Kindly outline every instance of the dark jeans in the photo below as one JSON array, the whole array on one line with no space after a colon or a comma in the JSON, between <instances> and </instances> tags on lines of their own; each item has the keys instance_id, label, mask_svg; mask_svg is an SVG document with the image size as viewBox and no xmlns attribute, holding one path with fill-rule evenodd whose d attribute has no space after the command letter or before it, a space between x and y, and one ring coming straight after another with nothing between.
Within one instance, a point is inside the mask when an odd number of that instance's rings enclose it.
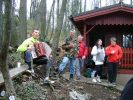
<instances>
[{"instance_id":1,"label":"dark jeans","mask_svg":"<svg viewBox=\"0 0 133 100\"><path fill-rule=\"evenodd\" d=\"M32 57L31 52L32 51L28 50L24 52L24 57L25 63L27 63L29 67L29 70L33 69L31 67L31 63Z\"/></svg>"},{"instance_id":2,"label":"dark jeans","mask_svg":"<svg viewBox=\"0 0 133 100\"><path fill-rule=\"evenodd\" d=\"M44 62L43 64L42 63L37 65L42 65L43 66L45 72L44 75L45 77L48 77L50 73L50 70L52 65L52 60L51 59L47 59L47 64L46 61L43 61ZM31 70L32 68L31 68L32 66L31 66L31 62L33 59L32 59L31 51L28 50L24 53L24 59L25 61L28 65L29 66L29 70ZM33 62L34 63L34 61ZM42 62L42 61L41 62Z\"/></svg>"},{"instance_id":3,"label":"dark jeans","mask_svg":"<svg viewBox=\"0 0 133 100\"><path fill-rule=\"evenodd\" d=\"M101 77L102 75L102 66L104 65L95 65L96 73L95 74L95 78L97 75Z\"/></svg>"},{"instance_id":4,"label":"dark jeans","mask_svg":"<svg viewBox=\"0 0 133 100\"><path fill-rule=\"evenodd\" d=\"M112 62L108 62L108 81L111 83L116 82L117 72L117 70L118 62L114 63Z\"/></svg>"}]
</instances>

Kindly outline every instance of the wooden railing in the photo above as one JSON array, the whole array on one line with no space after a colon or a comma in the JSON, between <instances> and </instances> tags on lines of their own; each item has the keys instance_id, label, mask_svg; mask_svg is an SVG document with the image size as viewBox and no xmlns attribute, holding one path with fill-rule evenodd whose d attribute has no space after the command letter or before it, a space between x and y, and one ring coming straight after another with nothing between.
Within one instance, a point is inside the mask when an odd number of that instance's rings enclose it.
<instances>
[{"instance_id":1,"label":"wooden railing","mask_svg":"<svg viewBox=\"0 0 133 100\"><path fill-rule=\"evenodd\" d=\"M122 48L123 54L123 56L121 60L120 59L120 64L119 68L122 69L133 69L133 48ZM89 49L91 53L91 48L89 48Z\"/></svg>"},{"instance_id":2,"label":"wooden railing","mask_svg":"<svg viewBox=\"0 0 133 100\"><path fill-rule=\"evenodd\" d=\"M120 62L120 68L123 69L133 69L133 48L123 48L123 56Z\"/></svg>"}]
</instances>

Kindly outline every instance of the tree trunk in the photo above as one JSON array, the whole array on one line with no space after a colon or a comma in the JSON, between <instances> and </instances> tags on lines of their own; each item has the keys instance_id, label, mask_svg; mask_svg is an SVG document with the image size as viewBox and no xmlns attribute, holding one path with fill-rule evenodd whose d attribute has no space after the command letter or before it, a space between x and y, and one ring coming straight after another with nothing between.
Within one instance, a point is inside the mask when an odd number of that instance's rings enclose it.
<instances>
[{"instance_id":1,"label":"tree trunk","mask_svg":"<svg viewBox=\"0 0 133 100\"><path fill-rule=\"evenodd\" d=\"M17 34L18 35L16 32L16 29L15 20L16 22L15 17L16 19L15 14L15 0L12 0L12 4L11 13L12 22L11 23L11 33L12 33L11 37L11 41L10 45L13 47L17 46L18 38Z\"/></svg>"},{"instance_id":2,"label":"tree trunk","mask_svg":"<svg viewBox=\"0 0 133 100\"><path fill-rule=\"evenodd\" d=\"M85 0L84 7L84 13L86 10L86 0Z\"/></svg>"},{"instance_id":3,"label":"tree trunk","mask_svg":"<svg viewBox=\"0 0 133 100\"><path fill-rule=\"evenodd\" d=\"M101 0L99 0L99 6L101 9Z\"/></svg>"},{"instance_id":4,"label":"tree trunk","mask_svg":"<svg viewBox=\"0 0 133 100\"><path fill-rule=\"evenodd\" d=\"M2 14L2 2L4 1L0 0L0 49L1 51L2 41L2 36L3 30L2 32L3 27L3 23L2 16L3 12Z\"/></svg>"},{"instance_id":5,"label":"tree trunk","mask_svg":"<svg viewBox=\"0 0 133 100\"><path fill-rule=\"evenodd\" d=\"M132 0L130 0L130 4L132 5Z\"/></svg>"},{"instance_id":6,"label":"tree trunk","mask_svg":"<svg viewBox=\"0 0 133 100\"><path fill-rule=\"evenodd\" d=\"M4 80L6 89L7 97L12 96L10 95L15 95L15 90L14 90L12 81L9 73L9 69L7 63L8 50L10 41L11 33L11 0L5 0L5 8L6 6L5 11L5 19L4 30L5 28L3 36L2 48L0 54L0 65Z\"/></svg>"},{"instance_id":7,"label":"tree trunk","mask_svg":"<svg viewBox=\"0 0 133 100\"><path fill-rule=\"evenodd\" d=\"M41 40L43 40L44 42L46 35L46 0L41 0L40 7L41 5L40 9L41 8L40 10L41 14Z\"/></svg>"},{"instance_id":8,"label":"tree trunk","mask_svg":"<svg viewBox=\"0 0 133 100\"><path fill-rule=\"evenodd\" d=\"M54 10L53 8L52 19L52 29L51 34L49 39L49 43L51 40L54 32L55 26L55 22L54 24L55 21Z\"/></svg>"},{"instance_id":9,"label":"tree trunk","mask_svg":"<svg viewBox=\"0 0 133 100\"><path fill-rule=\"evenodd\" d=\"M60 14L57 20L57 25L55 30L56 34L55 32L53 39L54 38L53 42L52 43L52 47L54 52L56 49L57 47L58 49L58 45L61 32L63 23L64 15L65 10L66 12L66 8L67 2L69 0L63 0L62 2L62 6L60 12ZM52 53L55 54L55 52ZM54 55L54 57L55 57L55 56Z\"/></svg>"},{"instance_id":10,"label":"tree trunk","mask_svg":"<svg viewBox=\"0 0 133 100\"><path fill-rule=\"evenodd\" d=\"M57 15L56 19L58 19L59 15L59 11L60 5L59 4L60 0L57 0L57 10L56 11Z\"/></svg>"},{"instance_id":11,"label":"tree trunk","mask_svg":"<svg viewBox=\"0 0 133 100\"><path fill-rule=\"evenodd\" d=\"M48 18L47 26L46 33L48 35L49 28L50 24L51 16L54 8L55 2L55 0L53 0L52 6L51 7L50 14Z\"/></svg>"},{"instance_id":12,"label":"tree trunk","mask_svg":"<svg viewBox=\"0 0 133 100\"><path fill-rule=\"evenodd\" d=\"M79 13L83 12L82 11L82 0L80 0L79 5L80 5L80 9Z\"/></svg>"},{"instance_id":13,"label":"tree trunk","mask_svg":"<svg viewBox=\"0 0 133 100\"><path fill-rule=\"evenodd\" d=\"M20 24L19 31L21 32L19 32L21 39L20 38L21 41L20 42L24 41L27 37L27 0L20 0L20 5L19 16Z\"/></svg>"}]
</instances>

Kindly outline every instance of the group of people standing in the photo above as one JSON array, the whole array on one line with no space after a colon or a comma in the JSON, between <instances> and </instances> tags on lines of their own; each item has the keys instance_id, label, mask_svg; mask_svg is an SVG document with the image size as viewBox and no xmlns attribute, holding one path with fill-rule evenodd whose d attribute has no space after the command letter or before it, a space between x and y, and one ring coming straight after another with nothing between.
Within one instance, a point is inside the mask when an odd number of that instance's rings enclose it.
<instances>
[{"instance_id":1,"label":"group of people standing","mask_svg":"<svg viewBox=\"0 0 133 100\"><path fill-rule=\"evenodd\" d=\"M105 56L107 57L106 62L107 62L108 72L108 81L111 83L109 84L115 86L116 84L117 71L117 67L119 63L119 61L122 57L123 54L122 51L121 47L118 44L117 46L116 39L115 37L111 37L110 40L110 45L108 46L104 49L102 44L102 40L100 39L98 39L95 45L92 49L91 54L93 56L93 60L95 63L96 73L94 79L91 81L96 82L101 82L100 78L102 74L102 68L104 64L105 60Z\"/></svg>"},{"instance_id":2,"label":"group of people standing","mask_svg":"<svg viewBox=\"0 0 133 100\"><path fill-rule=\"evenodd\" d=\"M122 57L122 50L120 46L116 44L116 39L115 37L111 37L110 40L111 44L105 48L103 47L101 38L100 40L99 38L96 43L93 47L90 53L87 46L84 40L83 36L79 35L76 39L75 36L75 30L71 30L69 36L65 39L65 43L62 45L62 49L66 51L65 52L61 62L58 67L59 76L60 75L62 75L66 66L68 65L69 70L70 74L70 80L73 80L76 72L77 80L80 80L81 76L80 74L81 68L84 68L85 58L86 60L89 54L93 56L93 60L95 64L95 68L96 72L92 80L94 82L101 82L102 68L104 64L105 60L105 56L107 57L108 65L107 63L108 69L108 80L112 85L116 85L117 68L119 61ZM32 50L34 43L39 42L38 40L39 38L39 30L34 30L31 37L27 39L18 47L17 51L24 52L24 57L25 61L28 65L29 66L29 70L33 70L31 66L32 60ZM49 54L47 58L48 59L47 64L44 65L45 68L46 66L46 73L45 77L47 77L43 80L47 81L51 81L49 79L49 75L51 66L50 61L51 54Z\"/></svg>"},{"instance_id":3,"label":"group of people standing","mask_svg":"<svg viewBox=\"0 0 133 100\"><path fill-rule=\"evenodd\" d=\"M78 37L76 42L75 43L74 33L75 35L75 30L71 30L73 31L70 31L70 36L66 38L65 42L65 46L67 47L64 47L66 52L64 55L63 59L59 66L59 73L62 74L64 70L65 66L66 68L67 64L69 64L70 80L73 79L75 73L76 73L77 79L80 80L80 72L82 67L83 69L85 60L87 58L89 54L93 56L92 58L95 64L94 69L96 72L92 80L92 82L101 82L101 79L100 79L102 75L102 69L104 65L105 60L105 56L107 59L106 59L108 70L108 80L110 84L110 85L115 86L116 84L117 71L117 67L119 63L119 61L122 57L123 54L122 51L121 47L116 43L116 39L115 37L111 37L110 40L110 45L104 48L102 44L102 39L99 39L97 40L95 45L93 46L91 51L88 51L88 48L85 43L84 39L81 35L79 36Z\"/></svg>"},{"instance_id":4,"label":"group of people standing","mask_svg":"<svg viewBox=\"0 0 133 100\"><path fill-rule=\"evenodd\" d=\"M64 57L63 57L62 61L59 66L59 70L58 70L60 75L63 74L64 70L68 63L70 75L70 80L74 80L73 79L76 71L77 78L79 81L81 77L80 74L80 70L84 65L84 61L86 57L87 59L88 53L88 48L85 43L83 38L80 34L76 40L75 35L75 30L71 30L70 32L70 36L68 36L65 40L65 42L63 46L62 47L65 51Z\"/></svg>"}]
</instances>

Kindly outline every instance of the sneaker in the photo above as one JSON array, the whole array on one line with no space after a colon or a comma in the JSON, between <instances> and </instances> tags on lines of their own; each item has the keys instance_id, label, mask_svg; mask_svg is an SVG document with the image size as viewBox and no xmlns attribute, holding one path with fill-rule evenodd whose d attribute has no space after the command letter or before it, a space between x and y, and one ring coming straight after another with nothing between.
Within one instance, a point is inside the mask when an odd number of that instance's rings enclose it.
<instances>
[{"instance_id":1,"label":"sneaker","mask_svg":"<svg viewBox=\"0 0 133 100\"><path fill-rule=\"evenodd\" d=\"M114 82L111 84L114 86L118 85Z\"/></svg>"},{"instance_id":2,"label":"sneaker","mask_svg":"<svg viewBox=\"0 0 133 100\"><path fill-rule=\"evenodd\" d=\"M80 76L77 76L77 80L80 80Z\"/></svg>"},{"instance_id":3,"label":"sneaker","mask_svg":"<svg viewBox=\"0 0 133 100\"><path fill-rule=\"evenodd\" d=\"M31 69L31 72L34 73L34 69Z\"/></svg>"},{"instance_id":4,"label":"sneaker","mask_svg":"<svg viewBox=\"0 0 133 100\"><path fill-rule=\"evenodd\" d=\"M62 77L63 77L63 72L61 70L59 73L59 78Z\"/></svg>"},{"instance_id":5,"label":"sneaker","mask_svg":"<svg viewBox=\"0 0 133 100\"><path fill-rule=\"evenodd\" d=\"M30 70L26 70L27 72L32 73L32 71Z\"/></svg>"},{"instance_id":6,"label":"sneaker","mask_svg":"<svg viewBox=\"0 0 133 100\"><path fill-rule=\"evenodd\" d=\"M93 83L96 83L97 81L94 77L92 80Z\"/></svg>"},{"instance_id":7,"label":"sneaker","mask_svg":"<svg viewBox=\"0 0 133 100\"><path fill-rule=\"evenodd\" d=\"M51 84L55 83L55 81L51 81L47 76L44 80L44 83L50 83Z\"/></svg>"},{"instance_id":8,"label":"sneaker","mask_svg":"<svg viewBox=\"0 0 133 100\"><path fill-rule=\"evenodd\" d=\"M109 83L108 86L113 87L115 87L117 85L113 83Z\"/></svg>"},{"instance_id":9,"label":"sneaker","mask_svg":"<svg viewBox=\"0 0 133 100\"><path fill-rule=\"evenodd\" d=\"M101 83L101 80L99 76L97 77L97 81Z\"/></svg>"}]
</instances>

